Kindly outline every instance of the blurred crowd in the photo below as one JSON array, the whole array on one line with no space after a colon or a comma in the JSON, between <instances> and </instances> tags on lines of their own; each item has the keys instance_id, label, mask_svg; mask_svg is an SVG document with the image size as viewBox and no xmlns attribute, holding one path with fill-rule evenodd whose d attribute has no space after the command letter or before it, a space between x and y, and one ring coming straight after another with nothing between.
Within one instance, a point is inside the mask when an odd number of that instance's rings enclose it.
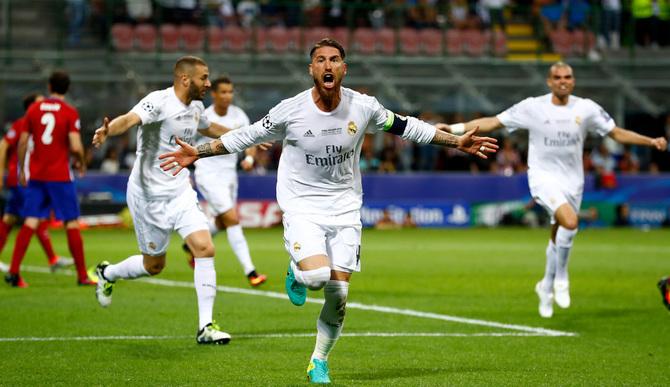
<instances>
[{"instance_id":1,"label":"blurred crowd","mask_svg":"<svg viewBox=\"0 0 670 387\"><path fill-rule=\"evenodd\" d=\"M454 149L417 144L404 141L399 137L380 132L367 134L363 144L360 160L360 168L363 173L397 173L425 171L457 171L475 173L493 173L509 176L526 171L528 140L526 131L518 131L511 135L504 131L497 131L492 134L500 142L500 149L496 155L487 160L474 158ZM640 172L658 173L670 171L670 153L653 152L648 147L624 147L609 138L588 137L584 152L584 171L597 175L597 185L603 188L614 188L616 184L616 174L634 174ZM135 133L130 131L122 136L111 138L106 148L97 150L89 147L87 154L90 169L112 174L129 170L135 159ZM253 174L264 174L277 170L282 144L275 144L268 150L257 153ZM482 114L463 115L458 113L442 115L427 111L418 115L420 119L430 123L446 122L451 123L462 122L482 116ZM664 135L670 138L670 113L666 120L664 133L653 133L653 135Z\"/></svg>"},{"instance_id":2,"label":"blurred crowd","mask_svg":"<svg viewBox=\"0 0 670 387\"><path fill-rule=\"evenodd\" d=\"M244 27L259 26L306 26L395 28L408 27L420 28L497 29L504 31L509 18L531 24L535 29L535 36L549 36L552 31L581 29L593 31L597 34L600 48L619 49L625 32L633 36L635 43L642 46L665 46L670 44L670 0L419 0L161 0L67 0L66 10L69 27L69 42L72 47L80 44L82 31L89 30L106 43L111 23L167 23L225 27L231 25Z\"/></svg>"}]
</instances>

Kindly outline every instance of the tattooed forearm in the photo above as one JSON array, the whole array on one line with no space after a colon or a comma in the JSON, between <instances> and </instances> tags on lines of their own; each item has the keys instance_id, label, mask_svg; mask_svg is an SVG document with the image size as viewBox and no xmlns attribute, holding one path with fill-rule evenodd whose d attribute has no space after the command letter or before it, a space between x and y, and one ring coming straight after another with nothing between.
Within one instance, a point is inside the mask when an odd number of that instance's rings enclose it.
<instances>
[{"instance_id":1,"label":"tattooed forearm","mask_svg":"<svg viewBox=\"0 0 670 387\"><path fill-rule=\"evenodd\" d=\"M198 158L201 158L213 156L227 154L229 153L220 140L215 140L210 142L202 144L197 147L197 154Z\"/></svg>"},{"instance_id":2,"label":"tattooed forearm","mask_svg":"<svg viewBox=\"0 0 670 387\"><path fill-rule=\"evenodd\" d=\"M437 129L435 135L430 144L440 145L448 147L454 148L458 147L458 136L450 133L444 132Z\"/></svg>"}]
</instances>

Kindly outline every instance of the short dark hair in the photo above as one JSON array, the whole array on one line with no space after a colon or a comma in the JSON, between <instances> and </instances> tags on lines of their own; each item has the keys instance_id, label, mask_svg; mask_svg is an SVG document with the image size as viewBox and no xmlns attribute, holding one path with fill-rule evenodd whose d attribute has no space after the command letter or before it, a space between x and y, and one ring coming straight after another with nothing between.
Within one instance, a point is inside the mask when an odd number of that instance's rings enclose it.
<instances>
[{"instance_id":1,"label":"short dark hair","mask_svg":"<svg viewBox=\"0 0 670 387\"><path fill-rule=\"evenodd\" d=\"M219 85L222 84L230 84L232 85L233 83L229 77L225 76L222 76L215 79L215 80L211 82L211 89L212 91L216 91Z\"/></svg>"},{"instance_id":2,"label":"short dark hair","mask_svg":"<svg viewBox=\"0 0 670 387\"><path fill-rule=\"evenodd\" d=\"M325 47L332 47L337 48L339 52L342 59L345 59L345 51L342 45L337 41L333 39L329 38L323 38L315 44L310 51L310 58L313 58L314 53L318 48Z\"/></svg>"},{"instance_id":3,"label":"short dark hair","mask_svg":"<svg viewBox=\"0 0 670 387\"><path fill-rule=\"evenodd\" d=\"M60 70L53 72L50 76L48 82L50 89L52 93L62 94L62 95L66 94L69 88L70 84L70 78L67 72Z\"/></svg>"},{"instance_id":4,"label":"short dark hair","mask_svg":"<svg viewBox=\"0 0 670 387\"><path fill-rule=\"evenodd\" d=\"M39 93L32 93L25 96L24 95L23 101L24 111L27 111L29 107L33 104L40 95Z\"/></svg>"},{"instance_id":5,"label":"short dark hair","mask_svg":"<svg viewBox=\"0 0 670 387\"><path fill-rule=\"evenodd\" d=\"M202 59L198 57L194 56L184 56L179 58L175 64L173 73L175 77L179 75L180 72L186 72L192 75L193 68L197 65L207 66L206 62Z\"/></svg>"}]
</instances>

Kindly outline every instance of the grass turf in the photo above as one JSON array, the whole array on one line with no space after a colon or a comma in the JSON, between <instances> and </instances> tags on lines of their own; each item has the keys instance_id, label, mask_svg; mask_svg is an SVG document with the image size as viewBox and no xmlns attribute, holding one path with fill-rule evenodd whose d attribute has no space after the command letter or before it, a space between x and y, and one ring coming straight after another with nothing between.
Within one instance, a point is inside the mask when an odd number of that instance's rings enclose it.
<instances>
[{"instance_id":1,"label":"grass turf","mask_svg":"<svg viewBox=\"0 0 670 387\"><path fill-rule=\"evenodd\" d=\"M668 231L612 230L583 230L577 237L570 264L573 304L569 310L556 309L553 319L540 319L533 287L542 274L547 230L511 229L471 229L467 230L436 230L364 231L362 253L363 272L353 277L348 301L578 333L575 337L472 336L492 332L519 333L513 330L349 308L344 332L463 333L461 337L342 337L330 357L331 377L337 385L358 385L666 385L670 355L670 314L662 307L655 281L670 273ZM161 340L35 341L0 341L0 385L304 385L305 369L313 347L314 337L253 337L268 334L313 333L320 306L312 303L296 309L286 300L243 294L218 293L214 317L234 338L228 346L199 346L194 343L197 320L195 292L191 289L128 281L117 284L111 308L101 309L95 301L92 288L76 287L74 276L25 271L28 290L0 286L0 338L98 336L169 336ZM280 229L268 230L245 230L255 263L270 279L261 289L282 292L287 260ZM125 230L97 230L83 233L89 266L104 259L116 262L137 251L133 233ZM246 281L222 234L216 237L218 285L247 289ZM188 282L193 278L176 236L170 248L166 270L157 278ZM34 239L24 265L45 267L45 259ZM52 235L57 252L68 255L63 233L55 230ZM3 251L3 261L9 261L11 243Z\"/></svg>"}]
</instances>

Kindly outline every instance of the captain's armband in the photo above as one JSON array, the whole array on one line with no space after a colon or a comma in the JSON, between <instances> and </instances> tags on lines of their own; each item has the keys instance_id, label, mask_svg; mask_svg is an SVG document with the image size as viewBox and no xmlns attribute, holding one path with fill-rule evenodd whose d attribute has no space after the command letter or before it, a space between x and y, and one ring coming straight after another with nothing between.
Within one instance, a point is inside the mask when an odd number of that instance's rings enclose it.
<instances>
[{"instance_id":1,"label":"captain's armband","mask_svg":"<svg viewBox=\"0 0 670 387\"><path fill-rule=\"evenodd\" d=\"M400 136L404 134L407 123L407 118L399 115L387 109L387 119L383 127L384 131Z\"/></svg>"}]
</instances>

